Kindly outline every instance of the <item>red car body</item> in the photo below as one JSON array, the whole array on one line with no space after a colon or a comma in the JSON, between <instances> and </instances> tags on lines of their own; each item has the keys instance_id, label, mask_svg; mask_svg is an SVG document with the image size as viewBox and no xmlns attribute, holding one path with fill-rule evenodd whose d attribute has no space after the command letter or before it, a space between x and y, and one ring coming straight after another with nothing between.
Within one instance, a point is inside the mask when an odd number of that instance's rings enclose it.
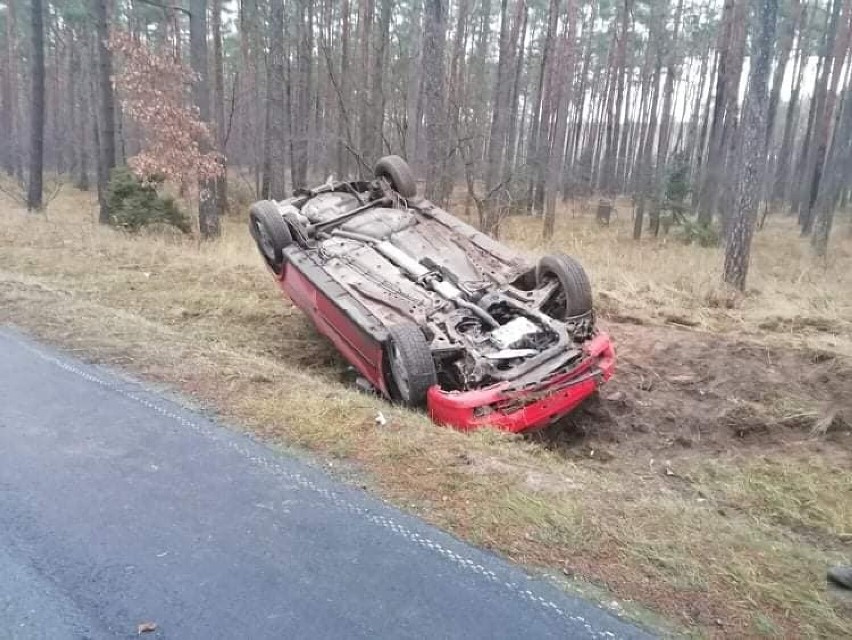
<instances>
[{"instance_id":1,"label":"red car body","mask_svg":"<svg viewBox=\"0 0 852 640\"><path fill-rule=\"evenodd\" d=\"M520 389L514 388L512 383L505 382L481 389L462 392L441 390L437 385L430 388L428 395L428 408L430 415L436 423L449 425L466 430L486 426L490 426L517 433L545 426L570 412L596 391L598 387L612 377L615 364L615 353L609 337L606 333L599 333L584 345L585 357L580 364L569 372Z\"/></svg>"}]
</instances>

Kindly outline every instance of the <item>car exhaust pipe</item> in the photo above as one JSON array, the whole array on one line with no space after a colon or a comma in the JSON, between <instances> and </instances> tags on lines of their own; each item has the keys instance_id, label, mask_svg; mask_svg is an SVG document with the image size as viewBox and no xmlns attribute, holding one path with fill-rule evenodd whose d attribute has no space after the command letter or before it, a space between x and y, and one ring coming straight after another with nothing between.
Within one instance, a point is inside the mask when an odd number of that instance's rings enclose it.
<instances>
[{"instance_id":1,"label":"car exhaust pipe","mask_svg":"<svg viewBox=\"0 0 852 640\"><path fill-rule=\"evenodd\" d=\"M437 278L435 272L417 261L388 241L380 241L367 235L337 229L332 232L333 235L362 242L372 247L379 253L399 268L410 278L419 282L445 299L470 311L487 324L494 328L501 326L486 310L463 298L463 292L451 283Z\"/></svg>"}]
</instances>

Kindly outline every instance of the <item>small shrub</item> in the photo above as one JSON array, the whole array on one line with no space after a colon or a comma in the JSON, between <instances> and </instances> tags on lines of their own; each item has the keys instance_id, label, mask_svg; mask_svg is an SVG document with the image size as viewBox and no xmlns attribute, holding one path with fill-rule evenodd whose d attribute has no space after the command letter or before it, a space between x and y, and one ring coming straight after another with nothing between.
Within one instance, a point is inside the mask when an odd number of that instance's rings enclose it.
<instances>
[{"instance_id":1,"label":"small shrub","mask_svg":"<svg viewBox=\"0 0 852 640\"><path fill-rule=\"evenodd\" d=\"M696 244L702 247L714 247L719 246L721 239L720 229L712 224L704 224L688 218L684 218L682 228L682 238L685 244Z\"/></svg>"},{"instance_id":2,"label":"small shrub","mask_svg":"<svg viewBox=\"0 0 852 640\"><path fill-rule=\"evenodd\" d=\"M680 152L673 157L667 176L665 197L667 202L681 210L685 209L685 200L691 192L690 173L690 165L688 156L684 152Z\"/></svg>"},{"instance_id":3,"label":"small shrub","mask_svg":"<svg viewBox=\"0 0 852 640\"><path fill-rule=\"evenodd\" d=\"M110 212L110 224L131 232L138 232L141 228L151 225L170 225L185 233L189 233L191 229L190 220L179 208L173 197L159 195L156 186L162 184L162 179L154 178L147 181L140 180L126 167L118 167L112 172L107 195Z\"/></svg>"}]
</instances>

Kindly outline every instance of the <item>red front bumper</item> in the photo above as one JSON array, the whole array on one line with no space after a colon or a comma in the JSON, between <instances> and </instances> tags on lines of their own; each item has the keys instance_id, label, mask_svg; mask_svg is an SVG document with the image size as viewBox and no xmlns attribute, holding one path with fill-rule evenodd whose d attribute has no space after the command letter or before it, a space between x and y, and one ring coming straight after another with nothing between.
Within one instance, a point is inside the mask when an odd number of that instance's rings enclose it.
<instances>
[{"instance_id":1,"label":"red front bumper","mask_svg":"<svg viewBox=\"0 0 852 640\"><path fill-rule=\"evenodd\" d=\"M510 390L512 382L505 382L478 390L463 392L444 392L436 385L428 391L428 411L435 422L466 430L487 426L495 427L512 432L519 432L544 426L570 412L612 376L615 363L615 352L608 335L601 332L583 346L584 358L578 366L561 376L555 376L540 385L518 390Z\"/></svg>"}]
</instances>

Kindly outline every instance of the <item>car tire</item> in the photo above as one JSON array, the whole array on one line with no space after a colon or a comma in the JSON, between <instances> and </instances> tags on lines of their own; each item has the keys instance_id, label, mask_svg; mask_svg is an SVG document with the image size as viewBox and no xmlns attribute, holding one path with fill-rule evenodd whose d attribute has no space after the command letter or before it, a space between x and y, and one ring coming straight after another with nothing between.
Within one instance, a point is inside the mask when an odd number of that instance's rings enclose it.
<instances>
[{"instance_id":1,"label":"car tire","mask_svg":"<svg viewBox=\"0 0 852 640\"><path fill-rule=\"evenodd\" d=\"M387 366L386 378L392 400L409 407L420 408L425 406L429 388L437 383L437 375L430 347L424 335L418 326L413 324L400 324L389 328L385 351Z\"/></svg>"},{"instance_id":2,"label":"car tire","mask_svg":"<svg viewBox=\"0 0 852 640\"><path fill-rule=\"evenodd\" d=\"M272 270L279 275L282 271L286 260L284 249L293 243L293 236L287 223L283 218L277 205L274 201L265 200L254 203L251 207L249 224L251 233L262 256Z\"/></svg>"},{"instance_id":3,"label":"car tire","mask_svg":"<svg viewBox=\"0 0 852 640\"><path fill-rule=\"evenodd\" d=\"M400 195L405 198L414 198L417 194L417 184L413 173L407 162L401 157L397 155L390 155L382 158L375 165L374 171L376 178L386 178L394 190Z\"/></svg>"},{"instance_id":4,"label":"car tire","mask_svg":"<svg viewBox=\"0 0 852 640\"><path fill-rule=\"evenodd\" d=\"M555 278L559 282L559 287L553 296L542 305L542 312L558 320L562 320L583 315L592 311L593 305L591 283L585 271L579 262L567 255L559 253L543 257L538 263L536 271L536 280L539 287L547 281Z\"/></svg>"}]
</instances>

